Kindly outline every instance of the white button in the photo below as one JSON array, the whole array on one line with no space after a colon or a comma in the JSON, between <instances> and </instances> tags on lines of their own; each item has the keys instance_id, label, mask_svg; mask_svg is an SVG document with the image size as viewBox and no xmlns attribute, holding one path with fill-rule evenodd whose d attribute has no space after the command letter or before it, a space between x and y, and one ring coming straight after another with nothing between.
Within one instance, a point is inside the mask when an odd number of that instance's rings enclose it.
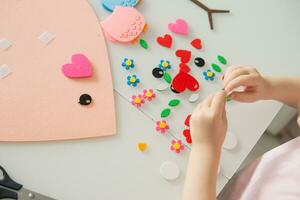
<instances>
[{"instance_id":1,"label":"white button","mask_svg":"<svg viewBox=\"0 0 300 200\"><path fill-rule=\"evenodd\" d=\"M180 170L178 166L173 162L169 161L165 161L161 166L160 169L160 173L166 180L170 180L170 181L174 180L178 178L180 174Z\"/></svg>"}]
</instances>

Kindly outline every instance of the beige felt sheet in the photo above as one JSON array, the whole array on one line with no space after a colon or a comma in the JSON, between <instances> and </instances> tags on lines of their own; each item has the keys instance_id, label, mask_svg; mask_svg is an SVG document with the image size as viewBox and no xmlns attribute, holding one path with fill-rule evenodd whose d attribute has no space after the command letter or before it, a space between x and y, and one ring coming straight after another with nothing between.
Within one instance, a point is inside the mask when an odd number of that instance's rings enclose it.
<instances>
[{"instance_id":1,"label":"beige felt sheet","mask_svg":"<svg viewBox=\"0 0 300 200\"><path fill-rule=\"evenodd\" d=\"M116 130L115 113L112 81L109 61L104 38L99 25L99 21L87 1L83 0L0 0L0 38L6 38L13 42L12 46L4 51L0 49L0 65L5 64L10 66L13 73L0 81L0 141L41 141L75 139L103 136L115 134ZM73 53L83 53L89 58L93 65L93 77L82 79L70 79L64 76L61 71L61 64L69 62ZM38 40L38 36L45 31L54 33L56 37L52 42L46 45ZM78 102L79 96L85 93L90 94L94 102L88 106L81 106Z\"/></svg>"}]
</instances>

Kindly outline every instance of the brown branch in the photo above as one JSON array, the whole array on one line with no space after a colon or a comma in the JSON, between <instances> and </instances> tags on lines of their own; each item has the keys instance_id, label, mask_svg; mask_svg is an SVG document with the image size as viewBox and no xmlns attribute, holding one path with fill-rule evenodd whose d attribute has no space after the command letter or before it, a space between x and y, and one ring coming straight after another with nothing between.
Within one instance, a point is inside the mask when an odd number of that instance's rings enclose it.
<instances>
[{"instance_id":1,"label":"brown branch","mask_svg":"<svg viewBox=\"0 0 300 200\"><path fill-rule=\"evenodd\" d=\"M213 22L212 14L217 13L228 13L231 11L227 10L211 9L204 4L198 0L190 0L194 3L201 8L207 12L209 20L209 22L211 30L213 30L214 29Z\"/></svg>"}]
</instances>

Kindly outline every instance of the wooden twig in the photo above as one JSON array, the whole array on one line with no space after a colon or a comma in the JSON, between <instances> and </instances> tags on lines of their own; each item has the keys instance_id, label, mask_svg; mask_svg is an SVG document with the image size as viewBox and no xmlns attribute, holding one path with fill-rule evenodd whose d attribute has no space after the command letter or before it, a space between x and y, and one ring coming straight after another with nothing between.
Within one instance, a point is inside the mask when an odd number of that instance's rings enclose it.
<instances>
[{"instance_id":1,"label":"wooden twig","mask_svg":"<svg viewBox=\"0 0 300 200\"><path fill-rule=\"evenodd\" d=\"M209 20L209 22L211 30L213 30L214 29L213 22L212 14L217 13L228 13L231 11L227 10L211 9L204 4L202 3L198 0L190 0L194 3L201 8L207 12Z\"/></svg>"}]
</instances>

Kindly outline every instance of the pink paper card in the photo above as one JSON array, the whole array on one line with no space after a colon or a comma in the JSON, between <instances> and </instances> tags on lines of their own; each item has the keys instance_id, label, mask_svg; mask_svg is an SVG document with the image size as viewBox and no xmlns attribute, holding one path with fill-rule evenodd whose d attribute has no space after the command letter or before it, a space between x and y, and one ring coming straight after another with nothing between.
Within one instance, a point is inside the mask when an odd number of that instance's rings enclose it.
<instances>
[{"instance_id":1,"label":"pink paper card","mask_svg":"<svg viewBox=\"0 0 300 200\"><path fill-rule=\"evenodd\" d=\"M112 135L116 133L115 113L112 80L109 60L103 35L97 18L87 1L77 0L68 1L54 0L1 0L0 13L0 38L8 38L14 45L4 51L0 51L0 65L8 65L13 73L0 80L0 141L41 141L75 139ZM62 66L70 62L73 54L82 54L86 56L92 65L92 76L83 78L68 78L62 72ZM39 36L46 31L52 33L56 36L47 46L39 40ZM84 106L78 103L81 94L89 94L93 100L91 104Z\"/></svg>"}]
</instances>

